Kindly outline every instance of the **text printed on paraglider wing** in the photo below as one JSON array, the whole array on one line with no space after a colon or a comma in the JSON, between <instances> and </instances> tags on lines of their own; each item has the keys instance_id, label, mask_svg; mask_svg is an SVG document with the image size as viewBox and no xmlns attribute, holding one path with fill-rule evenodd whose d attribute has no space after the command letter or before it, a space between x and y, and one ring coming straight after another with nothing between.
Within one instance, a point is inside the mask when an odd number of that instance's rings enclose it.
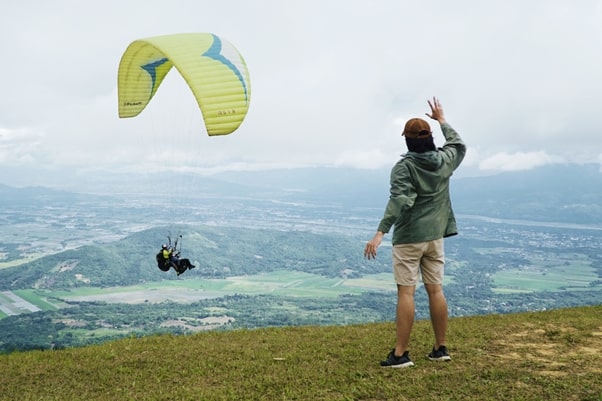
<instances>
[{"instance_id":1,"label":"text printed on paraglider wing","mask_svg":"<svg viewBox=\"0 0 602 401\"><path fill-rule=\"evenodd\" d=\"M227 110L220 110L217 112L218 116L232 115L237 113L236 110L237 109L231 109Z\"/></svg>"}]
</instances>

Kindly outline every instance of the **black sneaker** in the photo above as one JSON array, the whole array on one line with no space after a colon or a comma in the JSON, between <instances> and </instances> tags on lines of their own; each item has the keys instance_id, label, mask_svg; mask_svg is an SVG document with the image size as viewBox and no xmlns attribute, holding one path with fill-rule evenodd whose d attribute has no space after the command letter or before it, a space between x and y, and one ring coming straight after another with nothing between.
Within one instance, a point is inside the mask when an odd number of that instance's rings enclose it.
<instances>
[{"instance_id":1,"label":"black sneaker","mask_svg":"<svg viewBox=\"0 0 602 401\"><path fill-rule=\"evenodd\" d=\"M447 350L446 346L442 345L436 350L433 348L431 352L427 355L428 359L432 361L451 361L451 358Z\"/></svg>"},{"instance_id":2,"label":"black sneaker","mask_svg":"<svg viewBox=\"0 0 602 401\"><path fill-rule=\"evenodd\" d=\"M386 360L380 362L380 365L384 367L400 368L404 368L414 366L414 364L409 357L409 352L406 350L402 356L398 357L394 354L395 350L393 348L388 355Z\"/></svg>"}]
</instances>

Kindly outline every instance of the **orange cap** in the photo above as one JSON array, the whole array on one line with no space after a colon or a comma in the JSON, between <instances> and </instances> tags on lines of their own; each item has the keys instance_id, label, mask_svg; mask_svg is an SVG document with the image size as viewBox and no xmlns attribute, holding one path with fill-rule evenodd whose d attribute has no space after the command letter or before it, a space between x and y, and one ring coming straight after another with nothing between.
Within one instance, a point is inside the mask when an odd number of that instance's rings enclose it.
<instances>
[{"instance_id":1,"label":"orange cap","mask_svg":"<svg viewBox=\"0 0 602 401\"><path fill-rule=\"evenodd\" d=\"M408 120L404 128L402 135L408 138L425 138L430 137L432 133L430 126L427 121L420 118L413 118Z\"/></svg>"}]
</instances>

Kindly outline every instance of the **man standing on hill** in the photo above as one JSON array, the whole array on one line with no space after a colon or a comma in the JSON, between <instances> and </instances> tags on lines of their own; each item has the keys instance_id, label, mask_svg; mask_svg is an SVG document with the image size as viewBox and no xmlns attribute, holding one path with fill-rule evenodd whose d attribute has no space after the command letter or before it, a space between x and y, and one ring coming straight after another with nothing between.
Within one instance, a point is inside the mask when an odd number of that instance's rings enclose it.
<instances>
[{"instance_id":1,"label":"man standing on hill","mask_svg":"<svg viewBox=\"0 0 602 401\"><path fill-rule=\"evenodd\" d=\"M444 361L452 360L445 345L448 317L447 303L442 289L444 270L444 247L443 238L457 234L457 230L449 193L449 180L454 170L458 168L466 153L466 147L459 135L445 120L443 109L438 99L433 98L433 102L428 101L431 111L427 116L439 123L446 142L442 148L436 148L428 121L418 118L413 118L407 121L403 132L408 150L392 169L390 179L390 197L383 217L374 236L365 246L364 257L374 259L385 234L394 226L392 241L393 271L397 287L396 332L396 344L381 365L387 367L408 367L414 365L409 356L409 339L414 319L415 306L414 295L420 273L428 295L430 315L435 337L433 349L428 355L429 360Z\"/></svg>"}]
</instances>

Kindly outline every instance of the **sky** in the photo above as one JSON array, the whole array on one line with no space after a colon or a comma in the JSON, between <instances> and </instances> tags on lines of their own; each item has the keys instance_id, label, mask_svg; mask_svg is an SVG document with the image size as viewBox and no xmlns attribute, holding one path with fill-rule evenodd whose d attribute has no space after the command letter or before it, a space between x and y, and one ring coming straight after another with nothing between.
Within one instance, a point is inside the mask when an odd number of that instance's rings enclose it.
<instances>
[{"instance_id":1,"label":"sky","mask_svg":"<svg viewBox=\"0 0 602 401\"><path fill-rule=\"evenodd\" d=\"M183 170L209 174L221 171L258 170L314 166L330 166L369 169L390 168L406 149L400 133L406 120L429 112L427 100L435 96L441 100L448 122L459 132L469 148L460 172L466 176L529 169L553 163L602 163L602 99L602 0L527 0L423 0L307 0L299 1L257 0L84 1L74 0L3 0L0 15L0 49L5 58L0 67L0 183L22 186L37 185L68 172L83 178L94 172L143 172ZM200 111L188 87L176 70L170 72L147 108L136 118L120 119L117 112L117 72L121 55L135 39L182 32L212 32L229 41L241 52L250 70L252 92L249 113L237 132L221 137L207 137ZM437 123L431 120L437 146L444 143Z\"/></svg>"}]
</instances>

